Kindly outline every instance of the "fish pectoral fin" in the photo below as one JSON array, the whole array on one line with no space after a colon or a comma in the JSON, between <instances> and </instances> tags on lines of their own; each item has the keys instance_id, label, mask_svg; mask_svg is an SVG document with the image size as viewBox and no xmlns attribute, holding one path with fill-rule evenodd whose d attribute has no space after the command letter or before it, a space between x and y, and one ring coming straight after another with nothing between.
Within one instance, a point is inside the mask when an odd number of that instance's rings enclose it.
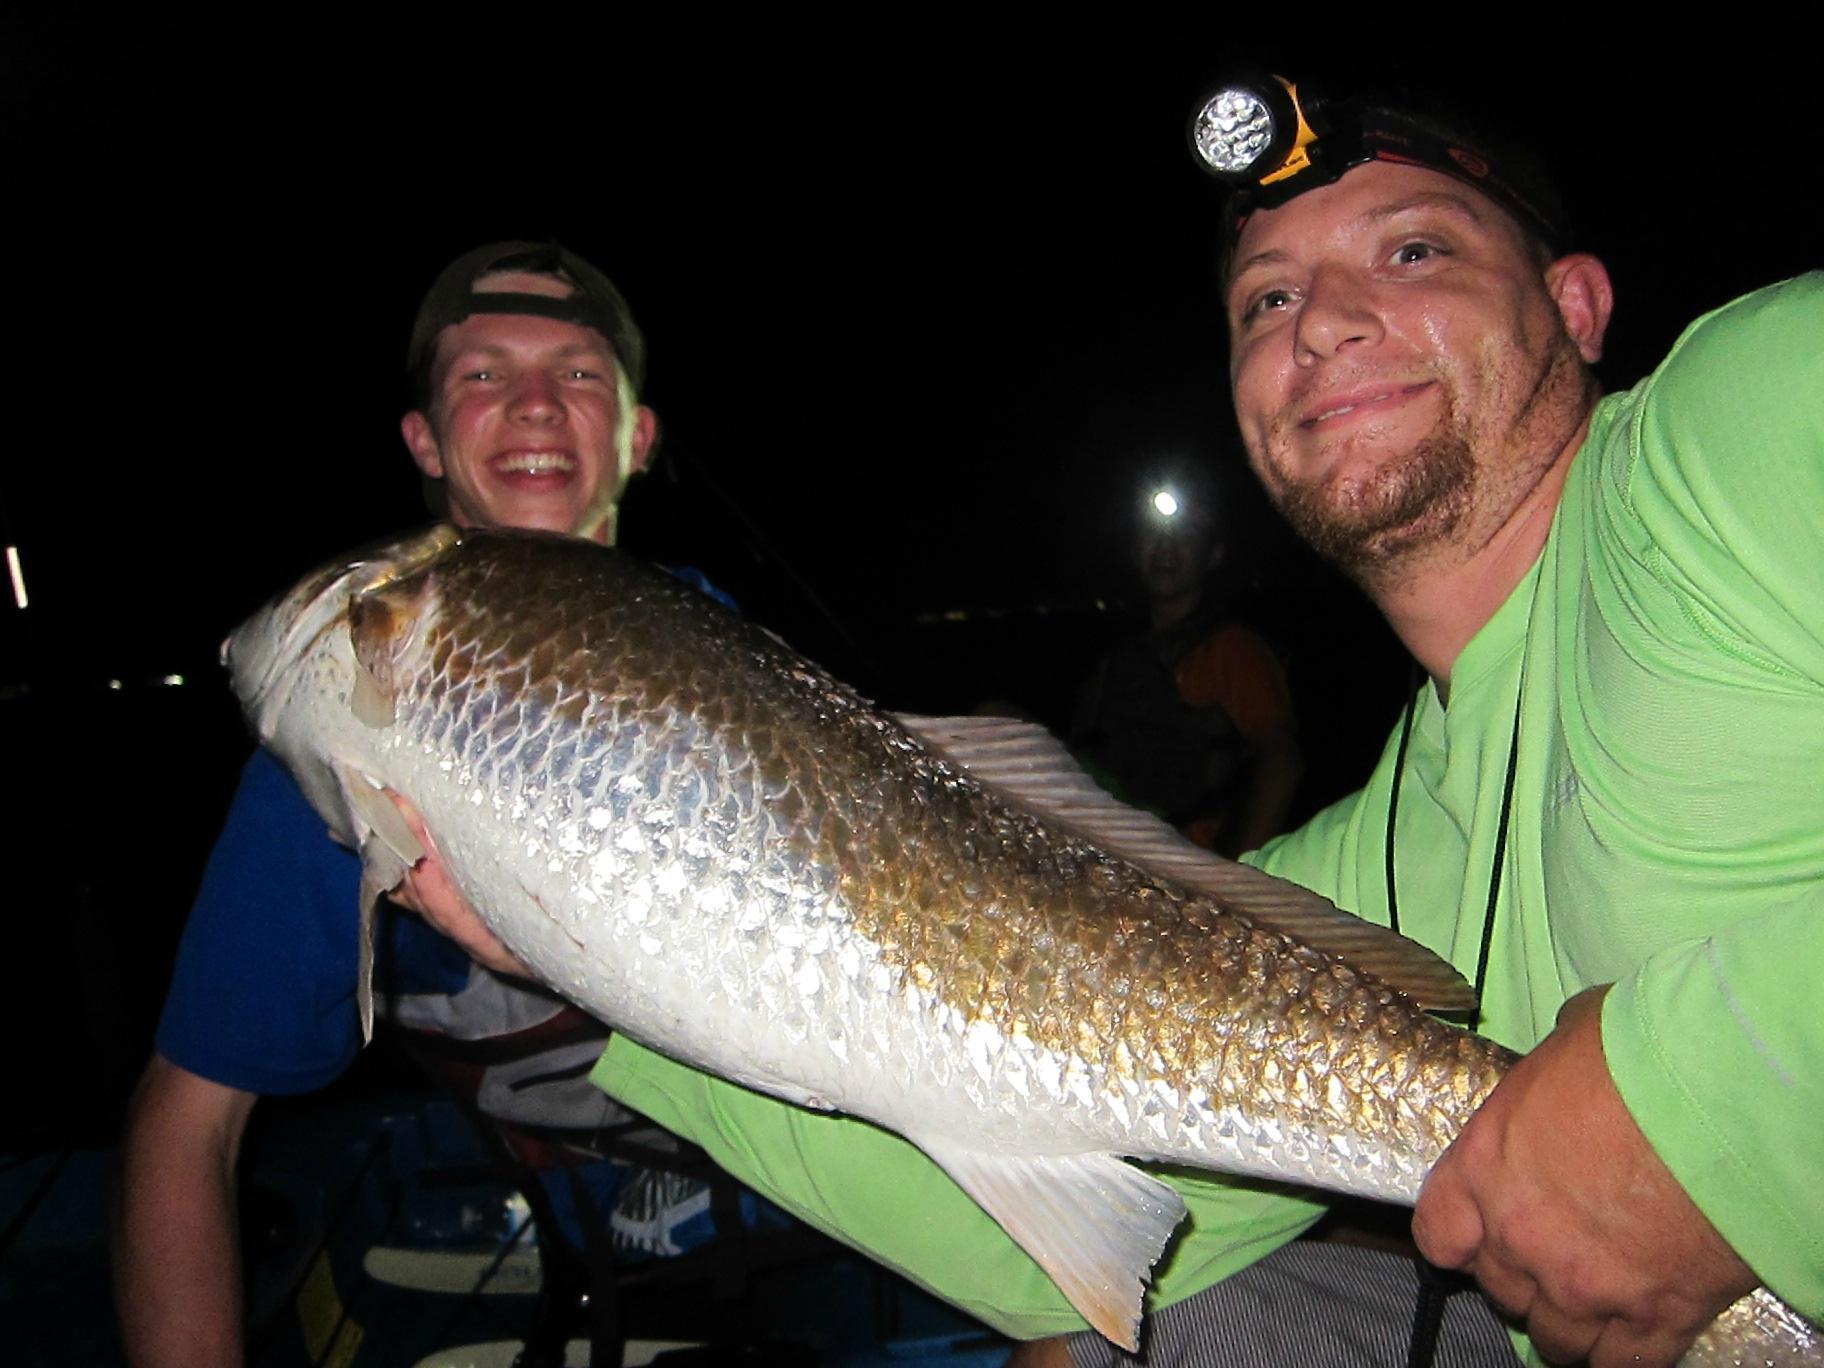
<instances>
[{"instance_id":1,"label":"fish pectoral fin","mask_svg":"<svg viewBox=\"0 0 1824 1368\"><path fill-rule=\"evenodd\" d=\"M383 729L392 725L395 720L395 699L392 691L385 686L364 663L357 660L354 672L354 682L351 700L351 709L357 719L367 726L376 729Z\"/></svg>"},{"instance_id":2,"label":"fish pectoral fin","mask_svg":"<svg viewBox=\"0 0 1824 1368\"><path fill-rule=\"evenodd\" d=\"M1184 1202L1170 1186L1112 1154L1022 1155L991 1154L909 1135L1040 1265L1094 1329L1131 1352L1137 1352L1144 1290L1150 1272L1185 1212Z\"/></svg>"},{"instance_id":3,"label":"fish pectoral fin","mask_svg":"<svg viewBox=\"0 0 1824 1368\"><path fill-rule=\"evenodd\" d=\"M358 957L356 995L364 1044L372 1042L374 1007L373 980L375 929L379 901L399 884L409 866L387 845L370 832L363 842L361 850L362 868L359 895Z\"/></svg>"}]
</instances>

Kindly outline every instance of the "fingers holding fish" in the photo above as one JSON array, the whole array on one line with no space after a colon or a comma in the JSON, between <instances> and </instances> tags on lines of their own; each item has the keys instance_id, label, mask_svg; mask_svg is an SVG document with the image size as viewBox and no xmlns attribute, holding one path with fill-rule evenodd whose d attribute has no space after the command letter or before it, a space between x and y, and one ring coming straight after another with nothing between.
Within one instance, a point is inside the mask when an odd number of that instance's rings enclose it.
<instances>
[{"instance_id":1,"label":"fingers holding fish","mask_svg":"<svg viewBox=\"0 0 1824 1368\"><path fill-rule=\"evenodd\" d=\"M1471 1272L1495 1302L1522 1321L1542 1352L1560 1362L1588 1357L1593 1366L1674 1363L1708 1322L1758 1281L1691 1202L1641 1134L1609 1078L1601 1047L1600 1014L1605 987L1572 998L1553 1033L1506 1076L1428 1177L1415 1210L1414 1234L1421 1250L1434 1263Z\"/></svg>"}]
</instances>

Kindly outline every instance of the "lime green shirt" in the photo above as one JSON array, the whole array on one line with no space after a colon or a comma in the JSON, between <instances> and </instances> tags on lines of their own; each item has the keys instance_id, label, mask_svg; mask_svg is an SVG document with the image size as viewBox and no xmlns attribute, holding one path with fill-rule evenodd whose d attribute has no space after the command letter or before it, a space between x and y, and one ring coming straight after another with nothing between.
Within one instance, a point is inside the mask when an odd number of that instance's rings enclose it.
<instances>
[{"instance_id":1,"label":"lime green shirt","mask_svg":"<svg viewBox=\"0 0 1824 1368\"><path fill-rule=\"evenodd\" d=\"M1453 665L1450 706L1423 690L1401 785L1395 846L1402 929L1474 974L1515 715L1521 717L1515 789L1484 1004L1483 1031L1521 1050L1547 1034L1564 999L1587 985L1614 982L1603 1016L1604 1050L1625 1103L1680 1182L1774 1292L1813 1316L1824 1314L1824 1015L1813 1002L1824 963L1824 275L1751 294L1697 322L1647 381L1598 405L1539 562ZM859 1121L807 1112L671 1063L617 1034L593 1076L612 1095L700 1144L742 1181L991 1324L1022 1338L1084 1327L1040 1269L936 1167L906 1142ZM1167 1174L1191 1210L1182 1234L1157 1271L1149 1301L1163 1306L1188 1296L1290 1239L1321 1211L1314 1201L1263 1186ZM1373 920L1386 921L1385 824L1395 767L1391 741L1367 787L1261 852L1258 862Z\"/></svg>"}]
</instances>

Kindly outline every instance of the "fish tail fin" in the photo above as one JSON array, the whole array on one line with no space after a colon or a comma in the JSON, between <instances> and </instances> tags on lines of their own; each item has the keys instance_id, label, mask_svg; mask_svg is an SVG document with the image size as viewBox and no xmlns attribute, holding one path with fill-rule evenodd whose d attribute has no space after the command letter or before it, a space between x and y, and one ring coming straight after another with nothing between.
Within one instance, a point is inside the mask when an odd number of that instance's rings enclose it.
<instances>
[{"instance_id":1,"label":"fish tail fin","mask_svg":"<svg viewBox=\"0 0 1824 1368\"><path fill-rule=\"evenodd\" d=\"M993 1154L913 1138L1040 1265L1094 1329L1131 1352L1137 1352L1145 1286L1150 1270L1186 1211L1181 1197L1165 1183L1113 1155L1101 1152L1059 1156Z\"/></svg>"}]
</instances>

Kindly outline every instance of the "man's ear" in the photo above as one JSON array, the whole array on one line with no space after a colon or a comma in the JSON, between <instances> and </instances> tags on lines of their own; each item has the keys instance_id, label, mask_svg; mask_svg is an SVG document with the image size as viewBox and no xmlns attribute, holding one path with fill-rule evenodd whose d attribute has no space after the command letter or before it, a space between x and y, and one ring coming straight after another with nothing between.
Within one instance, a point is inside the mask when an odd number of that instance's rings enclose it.
<instances>
[{"instance_id":1,"label":"man's ear","mask_svg":"<svg viewBox=\"0 0 1824 1368\"><path fill-rule=\"evenodd\" d=\"M629 477L646 469L650 462L656 448L659 435L659 426L657 416L652 409L640 404L636 409L629 444L630 467L623 478Z\"/></svg>"},{"instance_id":2,"label":"man's ear","mask_svg":"<svg viewBox=\"0 0 1824 1368\"><path fill-rule=\"evenodd\" d=\"M440 448L428 417L420 411L414 410L404 415L401 421L401 433L414 461L425 476L435 479L443 477L444 471Z\"/></svg>"},{"instance_id":3,"label":"man's ear","mask_svg":"<svg viewBox=\"0 0 1824 1368\"><path fill-rule=\"evenodd\" d=\"M1601 360L1603 342L1613 309L1613 288L1607 269L1599 259L1587 253L1574 253L1558 259L1547 268L1544 280L1567 330L1586 364Z\"/></svg>"}]
</instances>

